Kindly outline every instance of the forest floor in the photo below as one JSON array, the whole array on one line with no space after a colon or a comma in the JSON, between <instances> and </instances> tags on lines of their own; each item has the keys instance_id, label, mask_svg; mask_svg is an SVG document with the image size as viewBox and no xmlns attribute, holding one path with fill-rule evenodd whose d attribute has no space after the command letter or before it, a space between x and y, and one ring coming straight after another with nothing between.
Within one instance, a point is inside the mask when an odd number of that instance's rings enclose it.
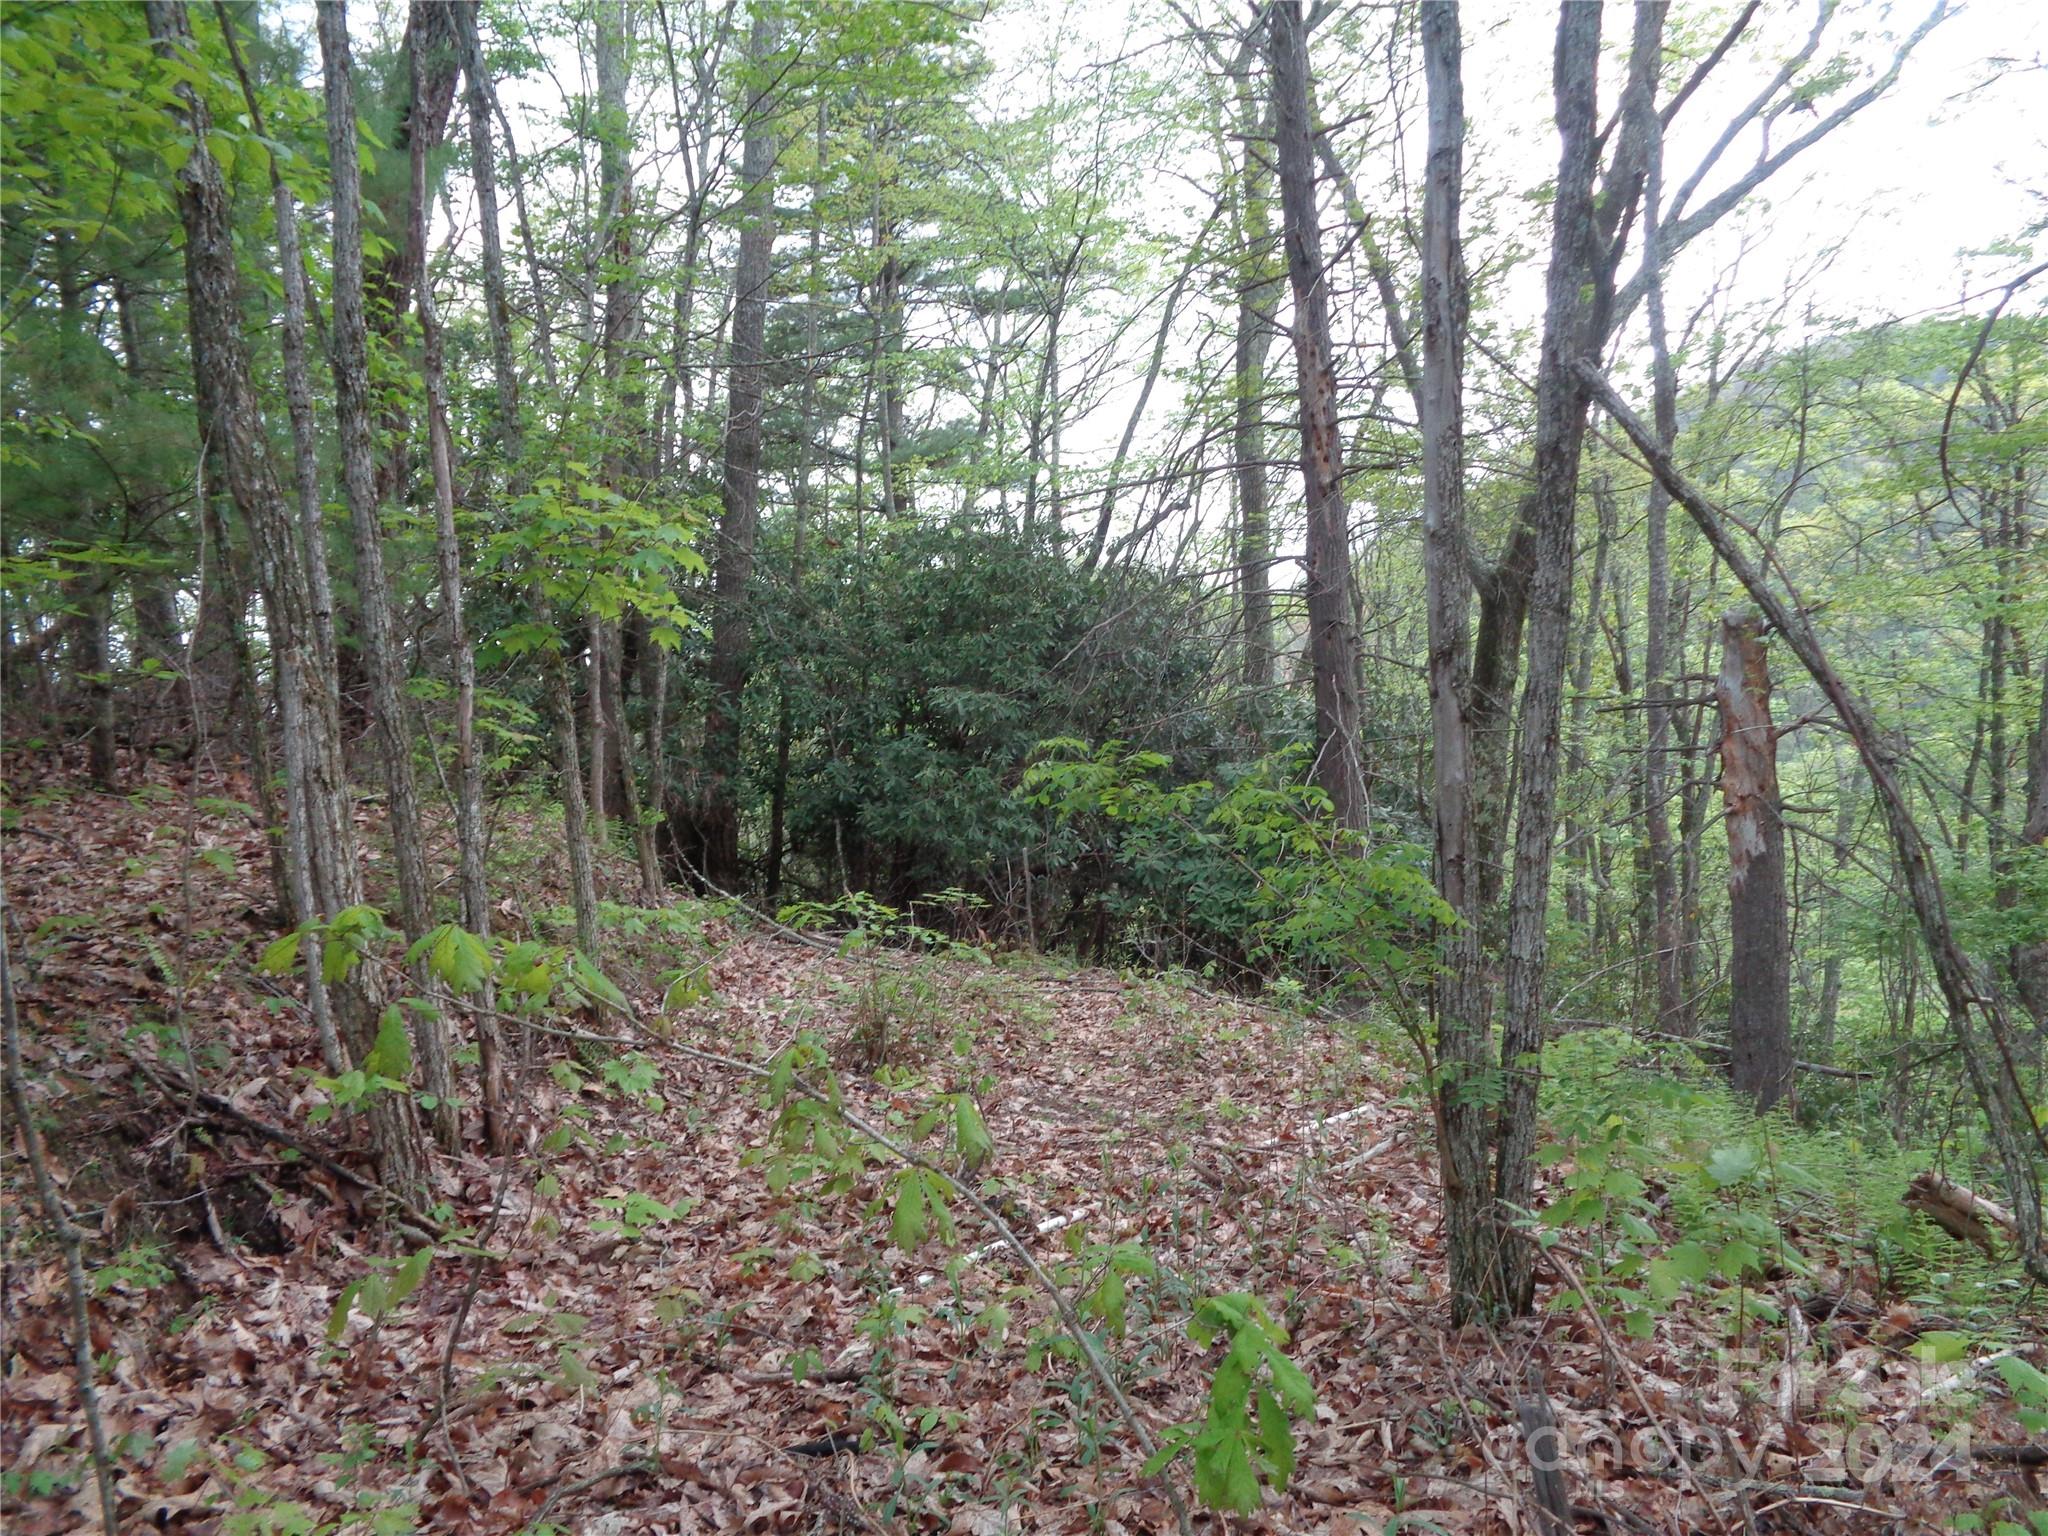
<instances>
[{"instance_id":1,"label":"forest floor","mask_svg":"<svg viewBox=\"0 0 2048 1536\"><path fill-rule=\"evenodd\" d=\"M245 782L191 787L160 765L127 797L94 794L16 760L4 850L29 1073L71 1207L98 1238L94 1346L128 1528L234 1532L367 1531L1165 1531L1174 1518L1115 1411L1075 1364L1043 1353L1052 1308L964 1205L956 1245L894 1249L879 1174L849 1196L782 1190L748 1157L773 1127L757 1083L687 1050L765 1062L801 1028L831 1040L850 1105L877 1123L906 1123L940 1091L977 1090L992 1139L998 1205L1041 1254L1089 1294L1093 1244L1142 1243L1160 1272L1130 1280L1123 1335L1105 1341L1153 1432L1202 1417L1213 1355L1186 1335L1191 1297L1247 1290L1283 1317L1318 1400L1289 1489L1252 1516L1196 1515L1203 1530L1528 1532L1529 1468L1516 1413L1533 1374L1556 1409L1581 1531L1929 1531L1996 1494L2042 1506L2033 1466L1943 1454L1871 1464L1872 1446L1925 1445L1965 1424L1978 1447L2024 1443L2001 1387L1970 1358L1935 1365L1911 1349L1929 1324L1844 1272L1810 1325L1751 1332L1732 1356L1725 1315L1679 1304L1644 1338L1625 1337L1574 1292L1575 1269L1544 1269L1540 1317L1496 1330L1448 1330L1430 1125L1397 1049L1366 1032L1220 998L1178 984L1018 957L839 956L757 924L624 920L609 965L651 1030L617 1070L571 1071L545 1035L519 1079L524 1141L512 1158L444 1157L441 1198L488 1252L444 1245L415 1291L380 1317L335 1308L346 1286L393 1268L415 1245L367 1218L360 1190L192 1097L152 1086L133 1062L169 1062L187 1037L207 1092L358 1169L344 1122L308 1123L319 1056L300 1009L252 963L275 932L263 840L237 808ZM9 1529L21 1536L85 1528L97 1520L68 1345L62 1261L41 1236L10 1129L1 1454ZM544 830L511 816L499 826L501 861L531 860L500 918L516 934L559 904ZM708 957L713 995L662 1017L656 974ZM1685 1468L1659 1453L1660 1433L1685 1444ZM2048 1366L2039 1338L2013 1345Z\"/></svg>"}]
</instances>

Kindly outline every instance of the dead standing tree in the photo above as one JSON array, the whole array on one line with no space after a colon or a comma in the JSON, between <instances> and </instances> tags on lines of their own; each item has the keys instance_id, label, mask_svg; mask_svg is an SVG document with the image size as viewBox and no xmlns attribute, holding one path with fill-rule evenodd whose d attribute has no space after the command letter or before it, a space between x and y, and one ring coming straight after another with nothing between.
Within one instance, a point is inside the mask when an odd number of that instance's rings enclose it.
<instances>
[{"instance_id":1,"label":"dead standing tree","mask_svg":"<svg viewBox=\"0 0 2048 1536\"><path fill-rule=\"evenodd\" d=\"M1722 620L1723 665L1715 687L1721 722L1722 788L1728 844L1731 947L1730 1042L1732 1083L1735 1091L1766 1111L1782 1099L1791 1087L1793 1063L1790 1034L1790 954L1785 895L1785 838L1777 768L1777 733L1771 718L1769 673L1761 622L1753 612L1733 612Z\"/></svg>"}]
</instances>

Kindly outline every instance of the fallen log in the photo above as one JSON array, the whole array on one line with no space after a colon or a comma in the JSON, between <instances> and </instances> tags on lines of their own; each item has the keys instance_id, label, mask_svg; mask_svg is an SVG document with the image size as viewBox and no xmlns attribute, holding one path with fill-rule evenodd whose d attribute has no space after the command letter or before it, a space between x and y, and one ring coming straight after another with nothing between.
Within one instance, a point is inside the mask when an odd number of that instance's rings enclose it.
<instances>
[{"instance_id":1,"label":"fallen log","mask_svg":"<svg viewBox=\"0 0 2048 1536\"><path fill-rule=\"evenodd\" d=\"M1994 1228L2010 1240L2016 1240L2017 1222L2013 1213L1997 1203L1930 1170L1914 1177L1901 1201L1905 1206L1926 1216L1956 1240L1976 1245L1989 1257L1996 1257L2001 1246L1993 1234Z\"/></svg>"}]
</instances>

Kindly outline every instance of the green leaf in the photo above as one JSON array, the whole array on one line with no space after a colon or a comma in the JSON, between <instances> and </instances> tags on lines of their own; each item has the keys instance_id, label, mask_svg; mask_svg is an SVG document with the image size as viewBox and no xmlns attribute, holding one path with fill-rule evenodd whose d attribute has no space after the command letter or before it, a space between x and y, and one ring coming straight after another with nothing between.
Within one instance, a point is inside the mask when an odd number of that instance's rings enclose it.
<instances>
[{"instance_id":1,"label":"green leaf","mask_svg":"<svg viewBox=\"0 0 2048 1536\"><path fill-rule=\"evenodd\" d=\"M407 1258L391 1279L386 1299L387 1308L399 1305L419 1288L426 1278L436 1251L429 1245L417 1250Z\"/></svg>"},{"instance_id":2,"label":"green leaf","mask_svg":"<svg viewBox=\"0 0 2048 1536\"><path fill-rule=\"evenodd\" d=\"M2018 1401L2031 1409L2048 1409L2048 1375L2027 1361L2015 1356L2009 1356L1996 1362L1994 1368Z\"/></svg>"},{"instance_id":3,"label":"green leaf","mask_svg":"<svg viewBox=\"0 0 2048 1536\"><path fill-rule=\"evenodd\" d=\"M1248 1514L1258 1508L1260 1496L1257 1478L1249 1458L1241 1422L1233 1424L1211 1424L1194 1440L1194 1480L1198 1496L1212 1508Z\"/></svg>"},{"instance_id":4,"label":"green leaf","mask_svg":"<svg viewBox=\"0 0 2048 1536\"><path fill-rule=\"evenodd\" d=\"M296 929L275 940L264 948L259 958L257 968L261 973L271 975L285 975L292 971L297 963L304 935L303 930Z\"/></svg>"},{"instance_id":5,"label":"green leaf","mask_svg":"<svg viewBox=\"0 0 2048 1536\"><path fill-rule=\"evenodd\" d=\"M1761 1273L1761 1256L1755 1246L1741 1239L1735 1239L1723 1246L1719 1256L1718 1267L1724 1278L1732 1282L1739 1281L1746 1273Z\"/></svg>"},{"instance_id":6,"label":"green leaf","mask_svg":"<svg viewBox=\"0 0 2048 1536\"><path fill-rule=\"evenodd\" d=\"M1269 1347L1266 1351L1267 1365L1282 1401L1295 1417L1306 1417L1314 1412L1315 1400L1313 1386L1304 1372L1276 1347Z\"/></svg>"},{"instance_id":7,"label":"green leaf","mask_svg":"<svg viewBox=\"0 0 2048 1536\"><path fill-rule=\"evenodd\" d=\"M954 1096L956 1144L963 1162L970 1171L978 1171L993 1154L993 1143L982 1116L971 1095L963 1092Z\"/></svg>"},{"instance_id":8,"label":"green leaf","mask_svg":"<svg viewBox=\"0 0 2048 1536\"><path fill-rule=\"evenodd\" d=\"M1759 1167L1760 1153L1752 1144L1717 1147L1709 1156L1706 1172L1719 1187L1727 1187L1742 1181Z\"/></svg>"},{"instance_id":9,"label":"green leaf","mask_svg":"<svg viewBox=\"0 0 2048 1536\"><path fill-rule=\"evenodd\" d=\"M586 956L580 950L570 950L569 955L569 971L573 984L586 1000L600 1002L622 1011L627 1008L627 1001L622 991Z\"/></svg>"},{"instance_id":10,"label":"green leaf","mask_svg":"<svg viewBox=\"0 0 2048 1536\"><path fill-rule=\"evenodd\" d=\"M1948 1364L1964 1359L1969 1352L1970 1340L1966 1335L1951 1331L1936 1330L1923 1333L1911 1348L1911 1354L1924 1362L1934 1364Z\"/></svg>"},{"instance_id":11,"label":"green leaf","mask_svg":"<svg viewBox=\"0 0 2048 1536\"><path fill-rule=\"evenodd\" d=\"M1147 1478L1156 1476L1181 1454L1195 1435L1195 1425L1177 1425L1165 1431L1161 1436L1159 1446L1143 1465L1141 1476Z\"/></svg>"},{"instance_id":12,"label":"green leaf","mask_svg":"<svg viewBox=\"0 0 2048 1536\"><path fill-rule=\"evenodd\" d=\"M1681 1278L1695 1282L1705 1281L1712 1272L1712 1261L1705 1248L1696 1241L1687 1240L1679 1243L1672 1248L1667 1256L1667 1261Z\"/></svg>"},{"instance_id":13,"label":"green leaf","mask_svg":"<svg viewBox=\"0 0 2048 1536\"><path fill-rule=\"evenodd\" d=\"M594 1394L602 1390L603 1382L572 1346L563 1344L558 1351L561 1380L570 1390Z\"/></svg>"},{"instance_id":14,"label":"green leaf","mask_svg":"<svg viewBox=\"0 0 2048 1536\"><path fill-rule=\"evenodd\" d=\"M708 999L714 994L708 965L700 965L677 972L664 992L663 1007L665 1011L674 1011Z\"/></svg>"},{"instance_id":15,"label":"green leaf","mask_svg":"<svg viewBox=\"0 0 2048 1536\"><path fill-rule=\"evenodd\" d=\"M484 941L456 924L450 923L431 931L414 946L415 955L421 946L431 944L430 964L435 972L458 994L465 995L481 991L489 974L490 962L489 950Z\"/></svg>"},{"instance_id":16,"label":"green leaf","mask_svg":"<svg viewBox=\"0 0 2048 1536\"><path fill-rule=\"evenodd\" d=\"M411 1070L410 1043L400 1009L394 1005L386 1008L380 1017L378 1032L373 1047L363 1061L361 1070L369 1078L384 1078L403 1083L409 1078Z\"/></svg>"},{"instance_id":17,"label":"green leaf","mask_svg":"<svg viewBox=\"0 0 2048 1536\"><path fill-rule=\"evenodd\" d=\"M1259 1442L1277 1486L1284 1488L1291 1479L1294 1468L1294 1446L1289 1418L1271 1392L1262 1386L1257 1393L1257 1421Z\"/></svg>"},{"instance_id":18,"label":"green leaf","mask_svg":"<svg viewBox=\"0 0 2048 1536\"><path fill-rule=\"evenodd\" d=\"M926 1194L921 1173L915 1169L907 1169L898 1177L896 1201L892 1215L892 1241L897 1248L907 1254L914 1252L923 1242L927 1228Z\"/></svg>"},{"instance_id":19,"label":"green leaf","mask_svg":"<svg viewBox=\"0 0 2048 1536\"><path fill-rule=\"evenodd\" d=\"M1112 1266L1090 1300L1090 1310L1104 1325L1113 1336L1123 1337L1126 1327L1126 1283L1123 1275Z\"/></svg>"},{"instance_id":20,"label":"green leaf","mask_svg":"<svg viewBox=\"0 0 2048 1536\"><path fill-rule=\"evenodd\" d=\"M340 1292L332 1309L326 1327L326 1337L329 1343L338 1343L345 1332L352 1306L361 1289L362 1281L349 1282Z\"/></svg>"}]
</instances>

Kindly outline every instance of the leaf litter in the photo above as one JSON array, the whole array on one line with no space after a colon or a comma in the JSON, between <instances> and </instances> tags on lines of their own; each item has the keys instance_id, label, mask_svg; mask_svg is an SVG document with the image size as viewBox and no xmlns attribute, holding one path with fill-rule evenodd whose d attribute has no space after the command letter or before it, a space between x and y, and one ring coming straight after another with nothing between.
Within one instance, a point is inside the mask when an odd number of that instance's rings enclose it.
<instances>
[{"instance_id":1,"label":"leaf litter","mask_svg":"<svg viewBox=\"0 0 2048 1536\"><path fill-rule=\"evenodd\" d=\"M1210 1362L1184 1332L1194 1298L1250 1291L1282 1317L1319 1400L1289 1487L1252 1516L1196 1515L1199 1528L1245 1532L1535 1531L1518 1405L1534 1372L1557 1418L1579 1528L1622 1532L1927 1530L1994 1493L2041 1506L2039 1456L1991 1462L1949 1454L1963 1428L1978 1446L2025 1444L1995 1373L1910 1348L1933 1325L1867 1304L1869 1276L1839 1276L1839 1301L1808 1325L1756 1334L1732 1372L1722 1318L1677 1305L1643 1338L1617 1337L1548 1265L1539 1316L1495 1330L1448 1331L1430 1124L1399 1054L1370 1035L1158 979L1018 957L837 956L755 924L708 926L711 996L663 1019L639 1048L654 1070L644 1095L559 1070L565 1041L536 1033L519 1075L524 1145L506 1162L471 1151L441 1161L439 1195L481 1242L415 1261L417 1288L388 1310L338 1305L367 1275L395 1275L417 1246L372 1222L356 1188L311 1162L162 1091L131 1060L193 1060L206 1090L349 1164L346 1126L308 1124L318 1049L295 998L252 972L277 923L246 782L191 787L161 767L129 798L66 793L26 807L5 843L29 1073L72 1210L103 1238L92 1334L125 1518L134 1528L185 1531L713 1531L1150 1532L1174 1521L1123 1428L1077 1367L1044 1348L1058 1323L1006 1250L963 1206L954 1251L899 1252L877 1201L886 1169L848 1197L774 1188L748 1155L773 1128L756 1084L673 1047L765 1062L801 1028L835 1044L849 1105L878 1123L914 1117L938 1092L975 1092L994 1150L982 1187L1036 1254L1085 1287L1089 1244L1142 1243L1160 1274L1129 1286L1122 1337L1104 1341L1153 1431L1202 1417ZM8 1528L21 1536L76 1530L92 1511L57 1251L38 1236L12 1132L6 1178L5 1369L0 1438ZM516 932L555 907L544 828L507 826L502 842L540 851L500 918ZM606 959L644 1018L657 1019L661 944L639 938ZM886 991L896 1060L876 1070L850 1065ZM1843 1453L1845 1422L1923 1451L1885 1461ZM2018 1359L2046 1360L2037 1329L2012 1346Z\"/></svg>"}]
</instances>

